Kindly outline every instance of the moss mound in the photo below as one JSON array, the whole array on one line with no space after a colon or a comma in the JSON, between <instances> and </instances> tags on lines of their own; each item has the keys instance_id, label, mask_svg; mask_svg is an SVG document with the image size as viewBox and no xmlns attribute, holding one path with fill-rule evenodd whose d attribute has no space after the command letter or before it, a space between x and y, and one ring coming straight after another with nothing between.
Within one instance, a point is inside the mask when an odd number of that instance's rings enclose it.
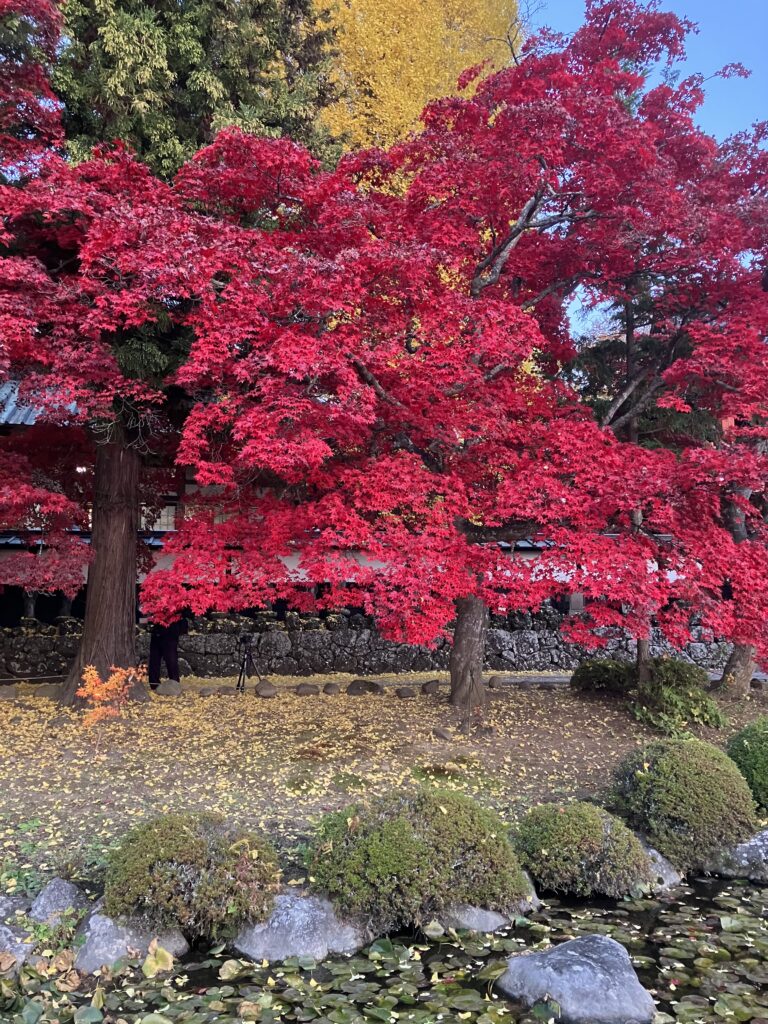
<instances>
[{"instance_id":1,"label":"moss mound","mask_svg":"<svg viewBox=\"0 0 768 1024\"><path fill-rule=\"evenodd\" d=\"M745 727L730 740L726 752L736 764L745 778L757 803L763 807L768 809L768 716L762 716Z\"/></svg>"},{"instance_id":2,"label":"moss mound","mask_svg":"<svg viewBox=\"0 0 768 1024\"><path fill-rule=\"evenodd\" d=\"M327 894L340 910L364 917L380 932L426 922L452 904L467 903L504 912L525 896L529 890L503 824L497 816L461 794L427 788L416 792L401 792L324 817L310 852L310 871L317 889Z\"/></svg>"},{"instance_id":3,"label":"moss mound","mask_svg":"<svg viewBox=\"0 0 768 1024\"><path fill-rule=\"evenodd\" d=\"M570 682L571 688L577 691L616 694L624 695L634 686L634 677L633 666L628 663L609 659L590 659L580 663L572 675Z\"/></svg>"},{"instance_id":4,"label":"moss mound","mask_svg":"<svg viewBox=\"0 0 768 1024\"><path fill-rule=\"evenodd\" d=\"M565 805L544 805L533 808L520 822L516 835L516 846L521 863L543 888L578 896L603 895L618 898L649 884L654 879L650 861L639 841L618 818L589 803L576 802Z\"/></svg>"},{"instance_id":5,"label":"moss mound","mask_svg":"<svg viewBox=\"0 0 768 1024\"><path fill-rule=\"evenodd\" d=\"M615 777L615 796L617 807L633 827L644 833L652 844L680 870L689 871L705 863L709 857L724 846L729 847L747 839L756 829L755 807L748 786L734 763L719 749L705 742L691 739L671 739L654 742L634 752L618 767Z\"/></svg>"},{"instance_id":6,"label":"moss mound","mask_svg":"<svg viewBox=\"0 0 768 1024\"><path fill-rule=\"evenodd\" d=\"M710 681L706 672L698 666L677 658L655 658L651 660L649 680L638 687L637 698L633 710L638 720L670 734L683 733L691 723L719 728L726 722L717 704L704 692Z\"/></svg>"},{"instance_id":7,"label":"moss mound","mask_svg":"<svg viewBox=\"0 0 768 1024\"><path fill-rule=\"evenodd\" d=\"M265 920L271 909L279 875L275 851L266 839L238 830L216 814L175 813L160 817L132 829L108 861L105 884L105 911L112 916L137 916L158 927L177 927L189 937L214 937L231 933L244 920Z\"/></svg>"}]
</instances>

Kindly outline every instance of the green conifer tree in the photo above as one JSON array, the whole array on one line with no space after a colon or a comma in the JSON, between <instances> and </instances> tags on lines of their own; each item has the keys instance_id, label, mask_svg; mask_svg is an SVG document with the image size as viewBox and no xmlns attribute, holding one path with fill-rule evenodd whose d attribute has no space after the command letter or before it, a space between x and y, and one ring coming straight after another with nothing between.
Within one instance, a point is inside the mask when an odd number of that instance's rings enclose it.
<instances>
[{"instance_id":1,"label":"green conifer tree","mask_svg":"<svg viewBox=\"0 0 768 1024\"><path fill-rule=\"evenodd\" d=\"M274 136L287 135L323 156L327 143L315 115L333 96L326 71L329 33L326 23L314 13L311 0L124 0L66 0L62 44L53 77L54 90L64 103L64 128L72 158L85 159L94 144L122 138L158 173L167 178L201 146L210 142L217 130L232 123L252 132Z\"/></svg>"}]
</instances>

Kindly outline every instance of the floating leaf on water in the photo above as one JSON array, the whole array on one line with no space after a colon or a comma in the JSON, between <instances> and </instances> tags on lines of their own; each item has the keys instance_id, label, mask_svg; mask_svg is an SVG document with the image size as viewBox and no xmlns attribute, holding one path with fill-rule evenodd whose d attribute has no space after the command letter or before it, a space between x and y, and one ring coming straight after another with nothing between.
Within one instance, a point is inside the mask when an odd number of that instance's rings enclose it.
<instances>
[{"instance_id":1,"label":"floating leaf on water","mask_svg":"<svg viewBox=\"0 0 768 1024\"><path fill-rule=\"evenodd\" d=\"M219 968L218 975L221 980L225 981L229 981L243 974L245 970L245 966L241 960L229 959L224 962Z\"/></svg>"}]
</instances>

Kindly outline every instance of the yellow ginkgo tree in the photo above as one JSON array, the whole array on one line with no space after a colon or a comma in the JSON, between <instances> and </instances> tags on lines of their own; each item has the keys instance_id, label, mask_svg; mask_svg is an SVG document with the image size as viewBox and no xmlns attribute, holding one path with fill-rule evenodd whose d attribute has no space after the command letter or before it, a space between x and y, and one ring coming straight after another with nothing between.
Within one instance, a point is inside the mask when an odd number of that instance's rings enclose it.
<instances>
[{"instance_id":1,"label":"yellow ginkgo tree","mask_svg":"<svg viewBox=\"0 0 768 1024\"><path fill-rule=\"evenodd\" d=\"M519 39L517 0L386 0L334 0L329 11L335 35L334 77L339 96L321 115L332 135L349 147L387 146L416 126L420 112L429 100L457 92L457 79L463 70L487 61L488 72L508 62ZM328 0L315 0L326 10Z\"/></svg>"}]
</instances>

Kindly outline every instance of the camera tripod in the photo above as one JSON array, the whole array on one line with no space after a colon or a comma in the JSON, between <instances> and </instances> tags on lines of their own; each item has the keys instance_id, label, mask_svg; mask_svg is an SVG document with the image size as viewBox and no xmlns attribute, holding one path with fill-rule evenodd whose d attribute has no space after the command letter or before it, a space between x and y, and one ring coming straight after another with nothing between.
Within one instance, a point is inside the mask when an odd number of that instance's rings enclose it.
<instances>
[{"instance_id":1,"label":"camera tripod","mask_svg":"<svg viewBox=\"0 0 768 1024\"><path fill-rule=\"evenodd\" d=\"M262 678L255 667L252 648L253 644L253 637L249 634L243 634L238 639L238 647L240 658L240 666L236 689L236 693L244 693L246 680L252 675L256 675L260 682Z\"/></svg>"}]
</instances>

